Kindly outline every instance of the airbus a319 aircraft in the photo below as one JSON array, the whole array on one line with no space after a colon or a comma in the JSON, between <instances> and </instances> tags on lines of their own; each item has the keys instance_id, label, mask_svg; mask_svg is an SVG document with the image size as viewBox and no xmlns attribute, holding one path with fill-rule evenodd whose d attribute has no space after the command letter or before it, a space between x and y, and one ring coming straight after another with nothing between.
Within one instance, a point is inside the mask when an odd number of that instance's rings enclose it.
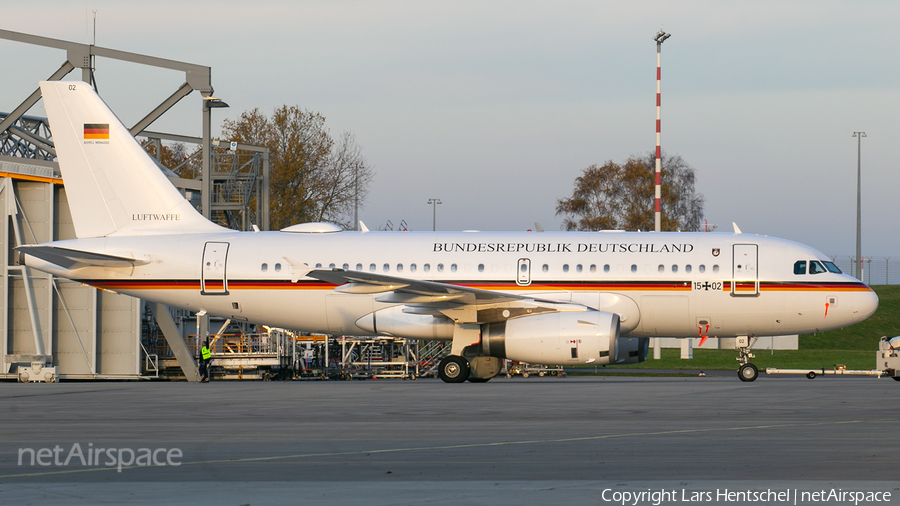
<instances>
[{"instance_id":1,"label":"airbus a319 aircraft","mask_svg":"<svg viewBox=\"0 0 900 506\"><path fill-rule=\"evenodd\" d=\"M736 233L530 232L343 232L329 224L307 223L275 231L237 232L206 221L179 193L91 87L81 82L42 82L41 87L77 238L18 247L26 266L104 289L212 315L317 333L452 340L451 354L441 361L438 374L446 382L486 382L500 372L501 359L567 366L637 363L646 359L650 337L738 337L740 380L754 381L758 374L747 344L752 336L808 333L845 327L864 320L876 310L879 299L868 286L843 273L821 252L790 240Z\"/></svg>"}]
</instances>

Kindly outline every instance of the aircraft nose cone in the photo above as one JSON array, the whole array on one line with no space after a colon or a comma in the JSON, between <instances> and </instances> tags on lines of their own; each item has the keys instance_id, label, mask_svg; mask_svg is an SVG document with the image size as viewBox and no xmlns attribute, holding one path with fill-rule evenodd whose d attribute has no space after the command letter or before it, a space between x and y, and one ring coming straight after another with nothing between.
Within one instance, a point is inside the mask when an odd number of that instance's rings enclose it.
<instances>
[{"instance_id":1,"label":"aircraft nose cone","mask_svg":"<svg viewBox=\"0 0 900 506\"><path fill-rule=\"evenodd\" d=\"M866 288L868 290L857 292L854 297L854 302L853 306L855 322L859 322L864 320L871 316L877 309L879 304L879 300L877 294L870 288Z\"/></svg>"}]
</instances>

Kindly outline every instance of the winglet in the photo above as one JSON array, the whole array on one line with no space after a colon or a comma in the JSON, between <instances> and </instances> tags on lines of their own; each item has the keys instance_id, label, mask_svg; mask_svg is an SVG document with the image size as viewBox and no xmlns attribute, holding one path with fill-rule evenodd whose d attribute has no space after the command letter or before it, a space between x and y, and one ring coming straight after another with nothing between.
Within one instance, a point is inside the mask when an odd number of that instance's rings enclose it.
<instances>
[{"instance_id":1,"label":"winglet","mask_svg":"<svg viewBox=\"0 0 900 506\"><path fill-rule=\"evenodd\" d=\"M544 230L542 226L537 222L534 222L535 228L535 232L544 232Z\"/></svg>"},{"instance_id":2,"label":"winglet","mask_svg":"<svg viewBox=\"0 0 900 506\"><path fill-rule=\"evenodd\" d=\"M364 232L369 232L369 230L364 223L360 220L359 223L359 228L361 232L366 233Z\"/></svg>"},{"instance_id":3,"label":"winglet","mask_svg":"<svg viewBox=\"0 0 900 506\"><path fill-rule=\"evenodd\" d=\"M733 223L734 233L737 234L742 234L742 232L738 226L734 221Z\"/></svg>"}]
</instances>

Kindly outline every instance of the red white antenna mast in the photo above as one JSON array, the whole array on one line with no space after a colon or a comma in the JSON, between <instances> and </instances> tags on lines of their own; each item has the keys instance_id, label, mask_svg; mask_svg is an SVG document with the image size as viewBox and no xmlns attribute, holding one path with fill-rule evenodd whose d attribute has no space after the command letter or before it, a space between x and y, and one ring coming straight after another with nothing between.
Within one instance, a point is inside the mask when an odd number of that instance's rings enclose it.
<instances>
[{"instance_id":1,"label":"red white antenna mast","mask_svg":"<svg viewBox=\"0 0 900 506\"><path fill-rule=\"evenodd\" d=\"M657 75L656 98L656 147L655 170L655 232L661 231L661 159L660 136L660 128L661 124L660 117L660 112L661 98L660 91L661 69L661 46L663 42L671 36L671 34L665 33L661 27L659 33L653 38L657 43Z\"/></svg>"}]
</instances>

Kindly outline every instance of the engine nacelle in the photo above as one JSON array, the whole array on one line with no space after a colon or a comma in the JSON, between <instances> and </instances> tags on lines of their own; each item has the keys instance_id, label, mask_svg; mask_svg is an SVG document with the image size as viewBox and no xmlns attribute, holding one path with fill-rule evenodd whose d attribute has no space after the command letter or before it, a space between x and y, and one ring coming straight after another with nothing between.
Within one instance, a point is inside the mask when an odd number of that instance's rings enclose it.
<instances>
[{"instance_id":1,"label":"engine nacelle","mask_svg":"<svg viewBox=\"0 0 900 506\"><path fill-rule=\"evenodd\" d=\"M530 363L554 365L597 364L599 365L616 363L628 357L628 351L619 351L619 318L616 314L598 311L549 313L512 319L502 322L482 325L481 351L484 355Z\"/></svg>"},{"instance_id":2,"label":"engine nacelle","mask_svg":"<svg viewBox=\"0 0 900 506\"><path fill-rule=\"evenodd\" d=\"M452 339L454 332L454 323L448 318L429 315L411 314L402 312L405 306L394 306L365 315L355 322L358 327L372 334L419 339Z\"/></svg>"}]
</instances>

